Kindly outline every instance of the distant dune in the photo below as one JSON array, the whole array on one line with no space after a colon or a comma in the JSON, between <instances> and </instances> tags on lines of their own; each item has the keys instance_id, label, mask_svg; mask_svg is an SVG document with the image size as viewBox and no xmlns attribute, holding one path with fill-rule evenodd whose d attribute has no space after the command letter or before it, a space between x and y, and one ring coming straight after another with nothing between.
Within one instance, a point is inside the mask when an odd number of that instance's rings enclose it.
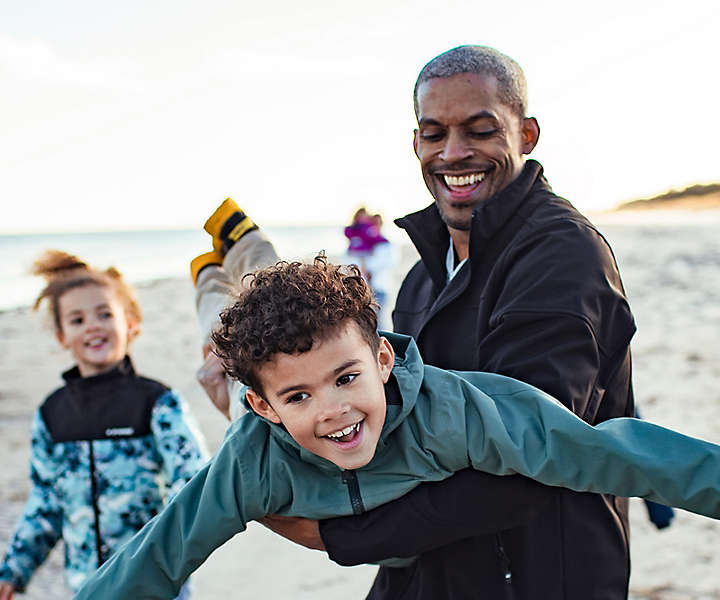
<instances>
[{"instance_id":1,"label":"distant dune","mask_svg":"<svg viewBox=\"0 0 720 600\"><path fill-rule=\"evenodd\" d=\"M645 199L639 199L623 203L616 207L616 211L634 210L678 210L691 211L714 210L720 209L720 183L714 183L703 185L694 185L679 191L673 190L666 193Z\"/></svg>"}]
</instances>

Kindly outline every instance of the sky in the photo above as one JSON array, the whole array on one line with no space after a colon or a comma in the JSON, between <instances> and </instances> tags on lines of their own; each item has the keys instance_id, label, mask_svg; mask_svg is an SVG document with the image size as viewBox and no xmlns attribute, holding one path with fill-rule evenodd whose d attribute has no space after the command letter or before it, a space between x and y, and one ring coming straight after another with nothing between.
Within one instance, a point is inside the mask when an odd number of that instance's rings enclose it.
<instances>
[{"instance_id":1,"label":"sky","mask_svg":"<svg viewBox=\"0 0 720 600\"><path fill-rule=\"evenodd\" d=\"M720 4L713 0L609 0L593 3L557 0L509 2L398 0L336 1L125 0L116 3L93 0L0 0L0 233L199 227L224 197L231 196L261 225L343 224L361 204L392 219L430 204L412 148L412 90L417 73L428 60L453 46L470 43L492 45L520 62L528 79L531 112L541 124L541 139L532 156L542 162L553 189L584 212L607 210L624 201L720 179L717 60L720 55Z\"/></svg>"}]
</instances>

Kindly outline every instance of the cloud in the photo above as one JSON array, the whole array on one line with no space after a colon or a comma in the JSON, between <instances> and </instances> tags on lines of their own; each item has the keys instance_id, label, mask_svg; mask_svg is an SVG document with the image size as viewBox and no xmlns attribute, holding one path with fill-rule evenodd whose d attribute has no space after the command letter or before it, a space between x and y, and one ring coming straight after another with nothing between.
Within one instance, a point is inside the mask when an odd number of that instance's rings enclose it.
<instances>
[{"instance_id":1,"label":"cloud","mask_svg":"<svg viewBox=\"0 0 720 600\"><path fill-rule=\"evenodd\" d=\"M141 80L145 77L143 65L126 57L106 56L72 58L59 54L51 43L36 39L20 39L0 33L0 71L4 76L21 84L26 83L54 86L73 86L109 89L142 89Z\"/></svg>"}]
</instances>

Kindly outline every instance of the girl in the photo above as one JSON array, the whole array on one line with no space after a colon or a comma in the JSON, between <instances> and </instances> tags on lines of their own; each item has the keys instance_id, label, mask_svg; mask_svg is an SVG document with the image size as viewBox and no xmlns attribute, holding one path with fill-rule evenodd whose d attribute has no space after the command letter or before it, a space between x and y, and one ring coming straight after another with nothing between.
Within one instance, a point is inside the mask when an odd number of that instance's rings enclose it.
<instances>
[{"instance_id":1,"label":"girl","mask_svg":"<svg viewBox=\"0 0 720 600\"><path fill-rule=\"evenodd\" d=\"M187 420L188 415L178 394L156 381L137 375L127 353L130 342L138 335L142 316L133 291L114 267L102 271L92 268L76 257L60 251L48 251L34 263L33 273L45 277L48 282L36 301L35 310L46 300L59 344L70 352L77 364L62 375L66 385L51 393L36 413L32 427L31 450L31 492L0 569L0 600L11 600L15 592L24 590L34 570L40 566L59 538L65 543L65 575L68 586L74 591L81 587L85 579L162 508L162 495L172 496L204 465L204 442ZM164 487L159 486L158 476L163 475ZM178 598L187 597L185 589Z\"/></svg>"}]
</instances>

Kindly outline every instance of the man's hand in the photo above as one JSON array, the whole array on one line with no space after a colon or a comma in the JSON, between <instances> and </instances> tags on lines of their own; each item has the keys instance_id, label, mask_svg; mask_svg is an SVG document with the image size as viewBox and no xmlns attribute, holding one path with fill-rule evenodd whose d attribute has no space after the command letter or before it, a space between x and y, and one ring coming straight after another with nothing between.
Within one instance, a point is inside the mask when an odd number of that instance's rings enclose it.
<instances>
[{"instance_id":1,"label":"man's hand","mask_svg":"<svg viewBox=\"0 0 720 600\"><path fill-rule=\"evenodd\" d=\"M298 544L310 549L325 551L325 546L319 532L319 528L318 521L300 517L293 517L274 515L268 515L258 521L262 524L276 533Z\"/></svg>"},{"instance_id":2,"label":"man's hand","mask_svg":"<svg viewBox=\"0 0 720 600\"><path fill-rule=\"evenodd\" d=\"M203 347L204 364L196 371L196 378L207 394L217 409L229 420L231 420L229 409L230 405L230 399L228 390L227 381L221 361L208 344ZM0 595L0 600L4 599Z\"/></svg>"},{"instance_id":3,"label":"man's hand","mask_svg":"<svg viewBox=\"0 0 720 600\"><path fill-rule=\"evenodd\" d=\"M12 583L5 581L0 581L0 600L13 600L15 592L15 587Z\"/></svg>"}]
</instances>

